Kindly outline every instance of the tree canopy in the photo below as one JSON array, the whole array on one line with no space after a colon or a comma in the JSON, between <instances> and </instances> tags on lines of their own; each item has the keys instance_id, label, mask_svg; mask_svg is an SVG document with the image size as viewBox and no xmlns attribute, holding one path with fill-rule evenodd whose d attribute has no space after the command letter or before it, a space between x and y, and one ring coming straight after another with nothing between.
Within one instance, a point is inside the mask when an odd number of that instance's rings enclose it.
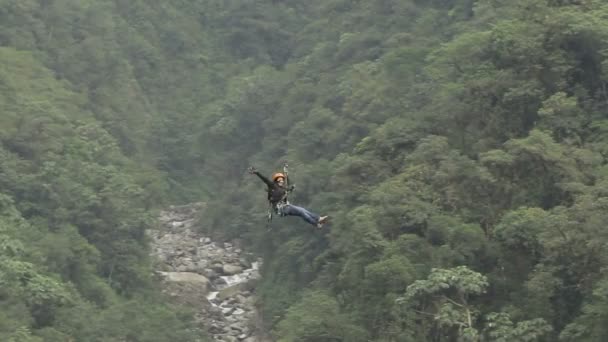
<instances>
[{"instance_id":1,"label":"tree canopy","mask_svg":"<svg viewBox=\"0 0 608 342\"><path fill-rule=\"evenodd\" d=\"M602 341L608 337L604 322L608 311L606 273L607 133L608 7L603 0L512 0L228 1L0 0L0 302L0 339L11 341L115 341L186 341L199 339L180 310L165 304L152 278L145 230L153 226L155 210L169 202L208 201L199 225L219 238L240 237L265 258L258 302L267 328L278 341ZM296 189L292 202L332 216L328 231L313 231L296 219L275 219L271 232L266 229L264 185L244 172L250 164L269 174L284 161L288 159Z\"/></svg>"}]
</instances>

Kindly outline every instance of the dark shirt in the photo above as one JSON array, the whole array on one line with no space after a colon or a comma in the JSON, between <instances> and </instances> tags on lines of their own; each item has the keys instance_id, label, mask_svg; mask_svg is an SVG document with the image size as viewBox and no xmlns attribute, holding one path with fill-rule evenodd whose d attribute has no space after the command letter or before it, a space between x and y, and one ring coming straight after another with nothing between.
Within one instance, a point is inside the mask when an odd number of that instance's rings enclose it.
<instances>
[{"instance_id":1,"label":"dark shirt","mask_svg":"<svg viewBox=\"0 0 608 342\"><path fill-rule=\"evenodd\" d=\"M272 206L276 206L276 204L282 201L287 201L287 194L289 190L284 185L283 187L276 183L272 181L258 172L257 171L253 172L267 185L268 199ZM287 178L286 180L284 184L287 184Z\"/></svg>"}]
</instances>

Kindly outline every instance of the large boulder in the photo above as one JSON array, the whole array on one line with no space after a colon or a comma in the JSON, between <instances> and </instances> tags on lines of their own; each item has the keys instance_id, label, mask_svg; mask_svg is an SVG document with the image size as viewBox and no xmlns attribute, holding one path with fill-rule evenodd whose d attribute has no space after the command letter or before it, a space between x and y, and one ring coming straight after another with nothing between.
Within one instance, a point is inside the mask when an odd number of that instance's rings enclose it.
<instances>
[{"instance_id":1,"label":"large boulder","mask_svg":"<svg viewBox=\"0 0 608 342\"><path fill-rule=\"evenodd\" d=\"M200 286L208 286L209 280L204 276L196 273L188 272L158 272L164 277L166 281L180 283L194 283Z\"/></svg>"},{"instance_id":2,"label":"large boulder","mask_svg":"<svg viewBox=\"0 0 608 342\"><path fill-rule=\"evenodd\" d=\"M210 290L210 283L208 279L200 274L188 272L157 272L164 277L164 281L166 284L166 292L172 296L178 298L180 302L196 305L198 303L207 302L206 297Z\"/></svg>"},{"instance_id":3,"label":"large boulder","mask_svg":"<svg viewBox=\"0 0 608 342\"><path fill-rule=\"evenodd\" d=\"M234 275L242 272L243 270L243 268L241 266L229 264L224 264L222 268L222 273L225 275Z\"/></svg>"},{"instance_id":4,"label":"large boulder","mask_svg":"<svg viewBox=\"0 0 608 342\"><path fill-rule=\"evenodd\" d=\"M231 298L235 297L245 291L250 291L254 289L258 281L251 279L250 280L230 286L223 289L219 291L217 298L222 301Z\"/></svg>"}]
</instances>

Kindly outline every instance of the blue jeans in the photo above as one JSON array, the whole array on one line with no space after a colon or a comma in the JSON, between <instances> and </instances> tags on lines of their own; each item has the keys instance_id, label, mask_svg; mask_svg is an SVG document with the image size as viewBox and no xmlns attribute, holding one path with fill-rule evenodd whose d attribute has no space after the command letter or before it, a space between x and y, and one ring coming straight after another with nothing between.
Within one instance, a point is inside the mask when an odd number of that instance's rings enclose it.
<instances>
[{"instance_id":1,"label":"blue jeans","mask_svg":"<svg viewBox=\"0 0 608 342\"><path fill-rule=\"evenodd\" d=\"M277 209L280 216L299 216L307 222L313 225L317 225L320 217L316 214L311 212L305 208L297 206L291 204L287 204Z\"/></svg>"}]
</instances>

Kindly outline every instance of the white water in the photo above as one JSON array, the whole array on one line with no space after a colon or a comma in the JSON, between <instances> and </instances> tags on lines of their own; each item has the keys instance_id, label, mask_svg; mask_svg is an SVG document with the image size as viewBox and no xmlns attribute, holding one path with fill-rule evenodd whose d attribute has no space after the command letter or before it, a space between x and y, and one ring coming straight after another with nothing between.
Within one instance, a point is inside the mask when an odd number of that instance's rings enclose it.
<instances>
[{"instance_id":1,"label":"white water","mask_svg":"<svg viewBox=\"0 0 608 342\"><path fill-rule=\"evenodd\" d=\"M207 295L207 299L211 302L216 298L219 293L219 291L213 291L215 292L211 292Z\"/></svg>"},{"instance_id":2,"label":"white water","mask_svg":"<svg viewBox=\"0 0 608 342\"><path fill-rule=\"evenodd\" d=\"M161 213L160 220L164 227L160 230L150 234L155 243L153 250L158 258L174 271L181 268L210 277L210 291L206 296L207 302L200 305L197 311L197 320L204 324L213 340L220 341L242 341L251 338L257 340L257 329L252 326L258 321L254 304L255 290L242 285L260 276L259 271L262 261L254 262L249 265L241 261L252 255L241 250L238 244L211 241L211 238L200 235L198 227L194 227L195 223L194 216L205 205L197 204L183 207L173 206L168 210ZM221 266L230 265L225 269L235 268L238 264L242 271L234 275L223 275L222 269L217 268ZM250 267L243 270L244 266ZM252 281L251 286L255 285Z\"/></svg>"},{"instance_id":3,"label":"white water","mask_svg":"<svg viewBox=\"0 0 608 342\"><path fill-rule=\"evenodd\" d=\"M259 264L257 261L252 263L252 267L244 270L240 273L234 275L226 276L219 277L225 281L225 285L218 286L219 289L221 289L238 284L242 283L252 278L252 274L259 269Z\"/></svg>"},{"instance_id":4,"label":"white water","mask_svg":"<svg viewBox=\"0 0 608 342\"><path fill-rule=\"evenodd\" d=\"M257 261L252 263L252 267L244 270L240 273L233 275L220 277L224 283L222 284L216 284L216 288L219 290L245 282L252 278L256 277L255 272L256 274L259 268L259 264ZM222 307L221 304L219 305L217 298L219 291L212 291L207 296L208 301L215 307Z\"/></svg>"},{"instance_id":5,"label":"white water","mask_svg":"<svg viewBox=\"0 0 608 342\"><path fill-rule=\"evenodd\" d=\"M241 273L229 276L221 276L220 278L224 280L225 284L217 287L221 289L241 283L247 280L248 276L245 272L247 271L244 271Z\"/></svg>"}]
</instances>

